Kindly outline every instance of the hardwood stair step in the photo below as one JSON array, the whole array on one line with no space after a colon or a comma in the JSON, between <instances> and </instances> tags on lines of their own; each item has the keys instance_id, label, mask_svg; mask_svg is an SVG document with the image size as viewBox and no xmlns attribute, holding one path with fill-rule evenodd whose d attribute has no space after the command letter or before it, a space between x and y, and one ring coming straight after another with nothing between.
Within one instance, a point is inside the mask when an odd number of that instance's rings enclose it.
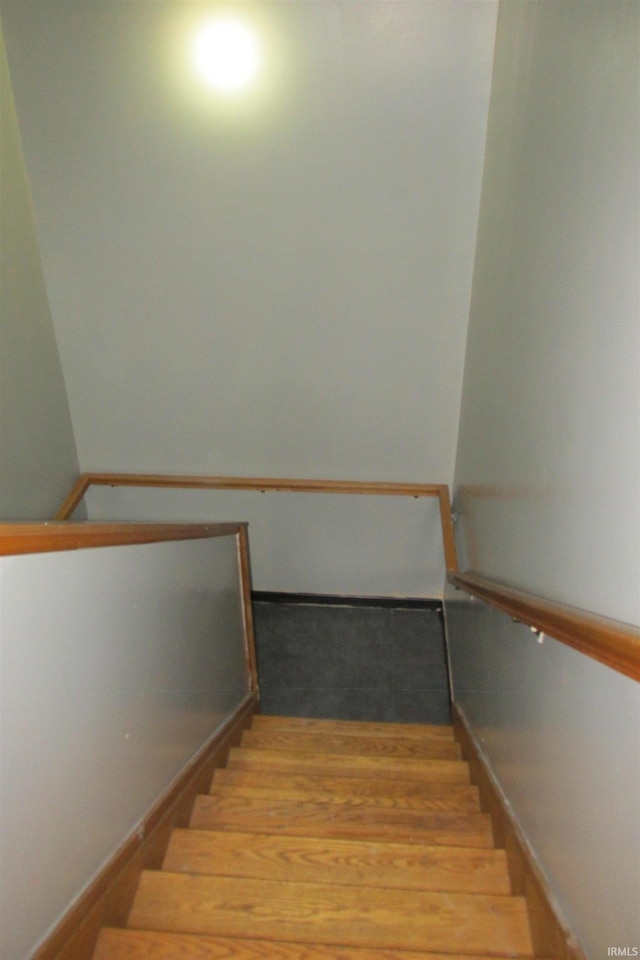
<instances>
[{"instance_id":1,"label":"hardwood stair step","mask_svg":"<svg viewBox=\"0 0 640 960\"><path fill-rule=\"evenodd\" d=\"M365 806L378 806L401 809L481 812L478 787L470 785L433 782L418 782L349 777L335 777L249 771L230 769L216 769L211 784L216 787L232 786L240 790L249 791L248 795L256 795L260 792L276 793L285 799L314 799Z\"/></svg>"},{"instance_id":2,"label":"hardwood stair step","mask_svg":"<svg viewBox=\"0 0 640 960\"><path fill-rule=\"evenodd\" d=\"M163 864L163 869L173 872L340 884L440 891L472 892L508 895L511 891L505 850L428 846L419 844L323 839L237 832L174 829Z\"/></svg>"},{"instance_id":3,"label":"hardwood stair step","mask_svg":"<svg viewBox=\"0 0 640 960\"><path fill-rule=\"evenodd\" d=\"M396 810L399 814L458 813L481 813L479 803L470 808L444 797L432 798L424 798L419 802L407 803L388 801L374 802L364 797L360 797L352 791L348 795L331 792L322 793L318 790L303 790L278 786L268 787L257 781L255 785L240 785L223 782L221 778L214 778L210 790L210 795L222 796L234 796L261 799L273 799L294 802L309 802L338 805L346 809L369 811L375 816L376 809L392 813Z\"/></svg>"},{"instance_id":4,"label":"hardwood stair step","mask_svg":"<svg viewBox=\"0 0 640 960\"><path fill-rule=\"evenodd\" d=\"M414 738L378 737L306 732L264 732L250 729L243 732L240 747L250 749L261 749L333 754L401 758L452 760L461 760L461 748L457 742L442 739L420 740Z\"/></svg>"},{"instance_id":5,"label":"hardwood stair step","mask_svg":"<svg viewBox=\"0 0 640 960\"><path fill-rule=\"evenodd\" d=\"M494 896L339 886L177 874L160 871L143 871L128 923L130 928L292 942L309 941L317 945L324 944L454 953L483 954L498 957L533 957L525 901L521 898L510 896Z\"/></svg>"},{"instance_id":6,"label":"hardwood stair step","mask_svg":"<svg viewBox=\"0 0 640 960\"><path fill-rule=\"evenodd\" d=\"M273 715L257 714L252 718L251 730L282 732L305 732L354 735L358 736L415 738L419 740L430 739L454 740L453 726L403 723L328 720L324 719L285 717Z\"/></svg>"},{"instance_id":7,"label":"hardwood stair step","mask_svg":"<svg viewBox=\"0 0 640 960\"><path fill-rule=\"evenodd\" d=\"M345 805L307 801L292 801L269 797L233 796L230 791L220 796L212 786L212 794L198 796L195 801L189 826L198 829L226 829L236 831L279 833L291 836L308 836L400 841L410 840L439 845L458 845L487 848L494 846L489 814L473 813L438 813L368 807L350 807Z\"/></svg>"},{"instance_id":8,"label":"hardwood stair step","mask_svg":"<svg viewBox=\"0 0 640 960\"><path fill-rule=\"evenodd\" d=\"M260 770L304 773L333 776L379 777L387 779L401 779L420 782L433 781L456 783L471 783L468 763L457 760L437 760L365 756L318 753L314 754L302 752L280 750L232 748L226 766L231 769Z\"/></svg>"},{"instance_id":9,"label":"hardwood stair step","mask_svg":"<svg viewBox=\"0 0 640 960\"><path fill-rule=\"evenodd\" d=\"M420 952L382 949L317 946L311 944L249 939L232 939L221 937L108 928L101 931L92 960L494 960L494 958L477 956L471 957L456 953L446 955Z\"/></svg>"}]
</instances>

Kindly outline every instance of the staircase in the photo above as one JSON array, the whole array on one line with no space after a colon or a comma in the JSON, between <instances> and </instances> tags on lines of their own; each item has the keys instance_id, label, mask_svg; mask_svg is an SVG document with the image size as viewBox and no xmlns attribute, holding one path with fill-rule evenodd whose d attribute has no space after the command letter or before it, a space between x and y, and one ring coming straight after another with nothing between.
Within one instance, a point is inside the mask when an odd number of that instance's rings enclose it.
<instances>
[{"instance_id":1,"label":"staircase","mask_svg":"<svg viewBox=\"0 0 640 960\"><path fill-rule=\"evenodd\" d=\"M293 719L257 715L223 769L216 770L209 794L197 797L188 829L174 829L161 871L143 871L126 929L102 929L92 960L357 960L466 960L471 957L529 958L534 956L525 901L511 894L505 851L494 848L489 816L481 812L478 794L450 727Z\"/></svg>"}]
</instances>

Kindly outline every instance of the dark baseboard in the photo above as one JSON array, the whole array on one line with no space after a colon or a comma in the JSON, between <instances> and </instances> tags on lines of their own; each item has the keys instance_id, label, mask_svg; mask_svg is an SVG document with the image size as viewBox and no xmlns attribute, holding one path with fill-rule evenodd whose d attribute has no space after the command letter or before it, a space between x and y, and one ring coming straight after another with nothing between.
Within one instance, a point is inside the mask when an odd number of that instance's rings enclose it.
<instances>
[{"instance_id":1,"label":"dark baseboard","mask_svg":"<svg viewBox=\"0 0 640 960\"><path fill-rule=\"evenodd\" d=\"M496 846L506 849L513 894L525 897L528 910L535 957L550 960L586 960L578 941L565 921L551 889L523 832L515 820L503 791L496 779L466 719L464 712L458 704L452 703L452 713L454 729L465 759L469 764L472 782L479 787L482 810L490 814Z\"/></svg>"},{"instance_id":2,"label":"dark baseboard","mask_svg":"<svg viewBox=\"0 0 640 960\"><path fill-rule=\"evenodd\" d=\"M260 591L253 590L252 595L253 602L275 603L357 607L367 607L401 609L432 609L438 611L442 610L443 601L435 598L381 597L329 595L319 594Z\"/></svg>"},{"instance_id":3,"label":"dark baseboard","mask_svg":"<svg viewBox=\"0 0 640 960\"><path fill-rule=\"evenodd\" d=\"M142 869L157 869L161 866L173 827L187 826L196 795L208 791L215 767L225 765L229 749L238 743L256 708L256 696L251 694L242 703L220 730L216 732L188 766L176 779L148 812L139 826L123 843L33 954L32 960L90 960L101 926L125 926Z\"/></svg>"}]
</instances>

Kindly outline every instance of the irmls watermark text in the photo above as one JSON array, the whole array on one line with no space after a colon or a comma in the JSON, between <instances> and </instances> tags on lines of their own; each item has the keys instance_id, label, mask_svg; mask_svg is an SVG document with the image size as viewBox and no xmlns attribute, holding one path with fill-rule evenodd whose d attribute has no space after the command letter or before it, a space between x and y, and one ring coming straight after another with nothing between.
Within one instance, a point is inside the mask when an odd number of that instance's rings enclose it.
<instances>
[{"instance_id":1,"label":"irmls watermark text","mask_svg":"<svg viewBox=\"0 0 640 960\"><path fill-rule=\"evenodd\" d=\"M638 957L640 954L640 948L633 946L611 946L607 948L607 955L610 957Z\"/></svg>"}]
</instances>

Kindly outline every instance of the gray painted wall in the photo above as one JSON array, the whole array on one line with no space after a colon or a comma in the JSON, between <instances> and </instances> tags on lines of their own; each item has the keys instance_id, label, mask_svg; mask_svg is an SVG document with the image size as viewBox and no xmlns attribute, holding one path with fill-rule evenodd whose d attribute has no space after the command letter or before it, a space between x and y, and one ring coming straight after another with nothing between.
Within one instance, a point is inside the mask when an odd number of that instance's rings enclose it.
<instances>
[{"instance_id":1,"label":"gray painted wall","mask_svg":"<svg viewBox=\"0 0 640 960\"><path fill-rule=\"evenodd\" d=\"M8 49L34 197L44 267L83 469L452 482L497 6L486 1L417 3L353 2L226 4L254 22L267 44L268 73L254 96L226 105L203 89L193 75L188 47L195 27L215 3L27 2L2 4ZM306 588L321 590L345 544L327 536L314 543L309 566L321 572ZM279 544L287 537L275 498L264 498L259 510ZM441 592L442 567L437 543L430 558L429 592ZM355 535L350 566L364 565L363 580L377 577ZM294 568L276 586L287 590Z\"/></svg>"},{"instance_id":2,"label":"gray painted wall","mask_svg":"<svg viewBox=\"0 0 640 960\"><path fill-rule=\"evenodd\" d=\"M0 892L1 936L0 955L4 960L24 960L145 815L145 814L248 693L236 537L97 549L1 558L0 566L1 593L2 817Z\"/></svg>"},{"instance_id":3,"label":"gray painted wall","mask_svg":"<svg viewBox=\"0 0 640 960\"><path fill-rule=\"evenodd\" d=\"M525 625L514 624L509 617L480 603L468 603L452 597L446 603L449 643L454 675L455 698L464 713L548 879L567 920L590 960L606 959L609 947L640 947L638 896L640 885L640 702L637 683L547 636L541 644Z\"/></svg>"},{"instance_id":4,"label":"gray painted wall","mask_svg":"<svg viewBox=\"0 0 640 960\"><path fill-rule=\"evenodd\" d=\"M501 6L468 338L456 476L456 505L461 517L461 541L469 567L549 597L625 621L640 621L640 346L638 266L640 214L639 183L640 103L638 61L638 3L568 1L563 3L509 2Z\"/></svg>"},{"instance_id":5,"label":"gray painted wall","mask_svg":"<svg viewBox=\"0 0 640 960\"><path fill-rule=\"evenodd\" d=\"M66 391L41 266L29 186L22 154L20 137L2 36L0 30L0 90L1 124L0 149L0 335L0 518L5 519L46 519L52 516L78 475L78 463Z\"/></svg>"},{"instance_id":6,"label":"gray painted wall","mask_svg":"<svg viewBox=\"0 0 640 960\"><path fill-rule=\"evenodd\" d=\"M638 340L639 117L638 49L640 8L635 2L510 2L500 7L456 473L459 541L469 566L481 574L624 621L638 623L640 586ZM640 698L637 684L547 638L541 646L525 629L475 603L456 602L452 592L447 608L455 694L538 856L557 896L590 958L607 957L607 947L640 946L637 910L640 870L638 811L640 807Z\"/></svg>"},{"instance_id":7,"label":"gray painted wall","mask_svg":"<svg viewBox=\"0 0 640 960\"><path fill-rule=\"evenodd\" d=\"M256 590L359 596L442 597L444 563L438 502L435 498L230 491L189 491L92 486L86 498L91 519L213 521L224 519L249 521L253 584Z\"/></svg>"}]
</instances>

